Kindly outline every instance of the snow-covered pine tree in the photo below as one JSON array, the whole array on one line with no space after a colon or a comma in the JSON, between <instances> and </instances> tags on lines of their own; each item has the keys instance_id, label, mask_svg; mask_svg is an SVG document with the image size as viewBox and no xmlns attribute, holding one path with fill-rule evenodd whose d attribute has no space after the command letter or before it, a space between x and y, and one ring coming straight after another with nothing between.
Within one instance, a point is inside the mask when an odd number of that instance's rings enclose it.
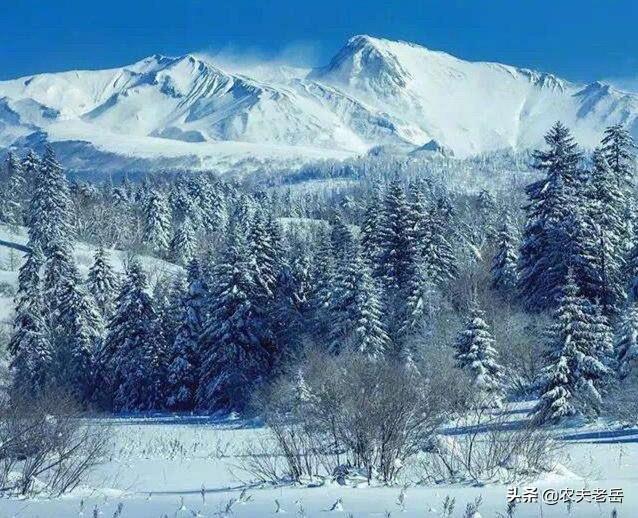
<instances>
[{"instance_id":1,"label":"snow-covered pine tree","mask_svg":"<svg viewBox=\"0 0 638 518\"><path fill-rule=\"evenodd\" d=\"M322 229L318 234L313 251L314 252L311 265L309 303L312 320L312 325L315 336L321 340L327 340L330 327L330 310L334 289L334 278L336 270L331 240L328 232Z\"/></svg>"},{"instance_id":2,"label":"snow-covered pine tree","mask_svg":"<svg viewBox=\"0 0 638 518\"><path fill-rule=\"evenodd\" d=\"M251 259L254 278L259 289L259 295L264 301L273 297L274 290L282 259L278 254L279 250L275 250L273 238L270 234L267 227L265 216L261 210L256 210L248 229L248 249Z\"/></svg>"},{"instance_id":3,"label":"snow-covered pine tree","mask_svg":"<svg viewBox=\"0 0 638 518\"><path fill-rule=\"evenodd\" d=\"M163 337L167 345L171 347L174 342L181 320L182 314L182 305L187 293L187 285L185 277L181 272L170 275L164 276L157 281L153 287L152 296L154 308L158 319L161 325Z\"/></svg>"},{"instance_id":4,"label":"snow-covered pine tree","mask_svg":"<svg viewBox=\"0 0 638 518\"><path fill-rule=\"evenodd\" d=\"M535 169L545 174L545 177L527 186L526 191L528 203L525 207L527 217L520 251L519 270L519 290L528 306L535 309L542 309L554 306L556 302L554 298L564 283L564 272L562 268L557 268L556 261L562 264L568 264L560 255L560 248L556 242L556 227L573 208L572 197L579 180L579 166L581 155L568 129L558 121L545 136L545 141L548 147L547 151L534 151Z\"/></svg>"},{"instance_id":5,"label":"snow-covered pine tree","mask_svg":"<svg viewBox=\"0 0 638 518\"><path fill-rule=\"evenodd\" d=\"M94 257L94 261L88 272L87 283L88 292L93 296L98 309L106 323L112 315L113 307L113 303L118 291L118 278L114 272L110 262L109 254L103 246L99 246L96 251Z\"/></svg>"},{"instance_id":6,"label":"snow-covered pine tree","mask_svg":"<svg viewBox=\"0 0 638 518\"><path fill-rule=\"evenodd\" d=\"M35 184L41 165L41 159L33 150L29 150L21 162L22 169L24 173L26 182L28 183Z\"/></svg>"},{"instance_id":7,"label":"snow-covered pine tree","mask_svg":"<svg viewBox=\"0 0 638 518\"><path fill-rule=\"evenodd\" d=\"M263 343L264 321L262 310L256 303L255 294L259 289L253 276L250 256L242 230L234 221L229 227L226 243L213 270L212 283L207 304L207 316L200 342L201 365L200 372L200 382L197 393L197 407L208 410L234 410L243 408L248 401L254 387L262 381L270 369L271 351L266 350Z\"/></svg>"},{"instance_id":8,"label":"snow-covered pine tree","mask_svg":"<svg viewBox=\"0 0 638 518\"><path fill-rule=\"evenodd\" d=\"M381 209L381 204L379 187L375 185L366 201L361 228L361 243L362 255L365 261L372 267L376 264L380 247L379 243L380 239L379 234L379 224Z\"/></svg>"},{"instance_id":9,"label":"snow-covered pine tree","mask_svg":"<svg viewBox=\"0 0 638 518\"><path fill-rule=\"evenodd\" d=\"M53 343L53 358L54 372L57 379L57 386L64 387L80 403L86 404L92 399L94 391L98 389L94 372L94 360L99 349L103 331L103 321L96 307L84 288L77 270L72 268L68 277L64 278L56 290L56 311L51 320L50 336Z\"/></svg>"},{"instance_id":10,"label":"snow-covered pine tree","mask_svg":"<svg viewBox=\"0 0 638 518\"><path fill-rule=\"evenodd\" d=\"M29 239L32 244L39 246L46 258L53 252L52 248L62 246L69 247L74 237L71 214L71 208L68 183L63 170L57 160L51 147L47 147L42 162L37 161L35 155L29 154L24 165L25 173L30 181L34 181L34 192L30 203L27 221L29 229ZM34 172L31 167L38 167ZM35 178L30 178L35 171Z\"/></svg>"},{"instance_id":11,"label":"snow-covered pine tree","mask_svg":"<svg viewBox=\"0 0 638 518\"><path fill-rule=\"evenodd\" d=\"M18 225L22 224L24 214L28 207L28 187L22 165L19 159L13 152L9 151L6 158L5 165L5 175L3 183L3 194L0 203L0 216L4 222Z\"/></svg>"},{"instance_id":12,"label":"snow-covered pine tree","mask_svg":"<svg viewBox=\"0 0 638 518\"><path fill-rule=\"evenodd\" d=\"M549 331L550 342L546 355L547 364L544 371L540 400L532 411L535 420L542 423L555 422L580 412L598 412L601 399L599 389L601 381L609 377L609 370L599 358L599 346L595 338L596 333L595 324L592 320L593 313L591 304L580 295L574 276L570 270L567 275L562 297L554 315L554 322Z\"/></svg>"},{"instance_id":13,"label":"snow-covered pine tree","mask_svg":"<svg viewBox=\"0 0 638 518\"><path fill-rule=\"evenodd\" d=\"M498 216L499 212L497 208L497 204L493 194L489 191L485 189L482 189L477 198L477 209L480 222L486 241L491 242L497 238L498 232Z\"/></svg>"},{"instance_id":14,"label":"snow-covered pine tree","mask_svg":"<svg viewBox=\"0 0 638 518\"><path fill-rule=\"evenodd\" d=\"M638 358L638 303L631 301L625 308L620 319L615 338L615 352L618 369L618 376L625 379L635 368Z\"/></svg>"},{"instance_id":15,"label":"snow-covered pine tree","mask_svg":"<svg viewBox=\"0 0 638 518\"><path fill-rule=\"evenodd\" d=\"M587 186L587 197L588 209L594 231L595 245L593 243L597 275L597 284L594 288L594 296L600 301L607 315L615 315L625 298L623 274L626 270L625 261L626 247L625 238L626 224L624 220L626 199L625 194L624 178L616 175L609 165L603 150L599 148L594 151L592 158L592 169Z\"/></svg>"},{"instance_id":16,"label":"snow-covered pine tree","mask_svg":"<svg viewBox=\"0 0 638 518\"><path fill-rule=\"evenodd\" d=\"M330 312L331 316L330 351L336 355L347 350L359 352L371 359L379 359L389 350L390 340L384 328L381 306L378 296L376 287L365 263L357 250L351 242L347 247L350 251L350 257L346 264L339 268L335 274L334 287L334 295L331 302Z\"/></svg>"},{"instance_id":17,"label":"snow-covered pine tree","mask_svg":"<svg viewBox=\"0 0 638 518\"><path fill-rule=\"evenodd\" d=\"M199 342L203 329L205 303L207 292L202 270L197 259L192 259L187 267L188 273L187 279L188 290L183 299L181 306L181 316L174 341L172 345L171 358L168 368L167 406L172 410L185 411L191 410L195 407L200 365Z\"/></svg>"},{"instance_id":18,"label":"snow-covered pine tree","mask_svg":"<svg viewBox=\"0 0 638 518\"><path fill-rule=\"evenodd\" d=\"M437 205L431 208L427 215L424 225L425 232L419 245L421 252L425 277L430 280L433 284L438 286L458 276L458 263L452 247L446 236L449 232L449 228L446 222L446 217L445 207L441 205L442 199L437 204Z\"/></svg>"},{"instance_id":19,"label":"snow-covered pine tree","mask_svg":"<svg viewBox=\"0 0 638 518\"><path fill-rule=\"evenodd\" d=\"M144 218L143 241L151 250L162 255L168 252L171 233L171 217L169 207L164 195L158 190L152 190L149 195L144 208Z\"/></svg>"},{"instance_id":20,"label":"snow-covered pine tree","mask_svg":"<svg viewBox=\"0 0 638 518\"><path fill-rule=\"evenodd\" d=\"M627 129L620 124L610 126L605 130L603 138L601 142L602 146L602 151L606 161L623 191L633 188L634 181L636 153L636 145L631 135Z\"/></svg>"},{"instance_id":21,"label":"snow-covered pine tree","mask_svg":"<svg viewBox=\"0 0 638 518\"><path fill-rule=\"evenodd\" d=\"M115 312L109 323L107 334L100 358L100 366L109 373L109 384L112 407L118 411L144 410L161 408L163 398L161 382L162 364L165 359L165 346L160 323L154 309L152 300L147 292L148 288L146 277L138 261L132 261L127 268L127 274L115 303Z\"/></svg>"},{"instance_id":22,"label":"snow-covered pine tree","mask_svg":"<svg viewBox=\"0 0 638 518\"><path fill-rule=\"evenodd\" d=\"M171 260L180 265L187 265L194 256L197 250L197 239L194 227L191 221L190 217L185 217L181 224L175 227L173 237L170 244L170 256Z\"/></svg>"},{"instance_id":23,"label":"snow-covered pine tree","mask_svg":"<svg viewBox=\"0 0 638 518\"><path fill-rule=\"evenodd\" d=\"M312 319L312 279L311 262L307 254L300 251L297 255L293 256L289 265L284 265L279 274L275 291L274 306L271 316L276 342L284 355L289 358L299 352L305 338L314 331Z\"/></svg>"},{"instance_id":24,"label":"snow-covered pine tree","mask_svg":"<svg viewBox=\"0 0 638 518\"><path fill-rule=\"evenodd\" d=\"M565 278L570 269L579 288L579 293L592 304L596 302L601 291L602 282L600 278L597 259L599 255L598 250L597 229L588 210L586 199L582 199L573 196L569 198L571 205L570 211L564 215L563 219L555 224L551 230L547 233L553 245L549 252L548 263L553 265L552 275L556 278ZM553 300L559 300L562 295L562 286L557 284L549 296Z\"/></svg>"},{"instance_id":25,"label":"snow-covered pine tree","mask_svg":"<svg viewBox=\"0 0 638 518\"><path fill-rule=\"evenodd\" d=\"M478 303L474 300L471 305L466 323L455 344L455 356L457 367L466 371L470 376L477 393L479 404L488 407L501 407L503 397L502 369L497 359L498 354L494 347L495 341Z\"/></svg>"},{"instance_id":26,"label":"snow-covered pine tree","mask_svg":"<svg viewBox=\"0 0 638 518\"><path fill-rule=\"evenodd\" d=\"M407 305L411 295L415 292L415 287L423 278L419 265L421 258L418 253L416 241L413 230L413 216L402 187L397 179L390 183L384 197L383 208L379 224L379 252L377 261L373 268L373 276L380 284L384 291L384 309L389 323L388 331L396 346L400 343L399 336L406 325L405 318L411 312Z\"/></svg>"},{"instance_id":27,"label":"snow-covered pine tree","mask_svg":"<svg viewBox=\"0 0 638 518\"><path fill-rule=\"evenodd\" d=\"M517 285L518 273L518 250L517 241L514 228L508 215L505 215L502 225L499 230L497 238L497 251L493 259L491 269L492 278L491 282L491 286L505 296L509 296L513 295Z\"/></svg>"},{"instance_id":28,"label":"snow-covered pine tree","mask_svg":"<svg viewBox=\"0 0 638 518\"><path fill-rule=\"evenodd\" d=\"M52 354L48 331L44 314L44 308L41 289L40 274L43 259L38 247L30 246L18 276L18 288L15 299L15 313L12 332L9 344L14 387L19 393L36 395L42 392L50 385Z\"/></svg>"}]
</instances>

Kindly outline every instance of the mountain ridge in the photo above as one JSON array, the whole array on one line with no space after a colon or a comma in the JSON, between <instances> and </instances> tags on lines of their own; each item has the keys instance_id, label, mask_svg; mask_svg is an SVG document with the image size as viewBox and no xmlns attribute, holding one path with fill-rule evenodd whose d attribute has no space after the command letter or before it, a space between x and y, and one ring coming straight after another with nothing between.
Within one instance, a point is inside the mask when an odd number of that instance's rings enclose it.
<instances>
[{"instance_id":1,"label":"mountain ridge","mask_svg":"<svg viewBox=\"0 0 638 518\"><path fill-rule=\"evenodd\" d=\"M144 158L155 164L179 163L180 157L188 157L189 167L211 168L230 170L236 165L298 163L319 157L338 159L362 153L381 145L420 148L432 142L433 148L443 148L460 157L506 149L521 150L541 145L544 132L558 118L568 125L585 148L595 146L605 126L622 123L638 134L638 96L598 81L587 84L572 83L550 74L493 62L471 62L417 44L358 35L350 38L326 66L309 69L263 64L258 68L225 67L195 53L172 57L155 54L125 66L101 70L78 70L27 76L0 82L0 147L20 146L42 134L58 147L84 145L88 161L93 151L123 157L112 165L120 168L128 158Z\"/></svg>"}]
</instances>

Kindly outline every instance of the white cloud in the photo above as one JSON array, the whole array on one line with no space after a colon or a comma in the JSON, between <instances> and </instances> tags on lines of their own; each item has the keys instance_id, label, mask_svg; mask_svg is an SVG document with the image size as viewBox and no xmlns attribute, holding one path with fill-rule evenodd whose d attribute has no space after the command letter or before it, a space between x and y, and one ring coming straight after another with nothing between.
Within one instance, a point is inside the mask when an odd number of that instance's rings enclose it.
<instances>
[{"instance_id":1,"label":"white cloud","mask_svg":"<svg viewBox=\"0 0 638 518\"><path fill-rule=\"evenodd\" d=\"M321 65L322 52L319 44L311 41L297 41L275 51L269 51L256 47L241 47L230 45L216 49L205 49L198 52L196 54L231 72L241 72L266 65L270 66L283 65L304 68L311 68Z\"/></svg>"},{"instance_id":2,"label":"white cloud","mask_svg":"<svg viewBox=\"0 0 638 518\"><path fill-rule=\"evenodd\" d=\"M618 77L608 78L603 81L608 83L621 90L638 93L638 75L633 77Z\"/></svg>"}]
</instances>

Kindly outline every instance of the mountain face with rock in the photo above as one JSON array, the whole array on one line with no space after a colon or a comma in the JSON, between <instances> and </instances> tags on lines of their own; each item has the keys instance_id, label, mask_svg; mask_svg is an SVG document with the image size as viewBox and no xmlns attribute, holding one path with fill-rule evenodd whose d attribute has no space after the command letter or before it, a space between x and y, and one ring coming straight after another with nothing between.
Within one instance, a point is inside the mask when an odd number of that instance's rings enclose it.
<instances>
[{"instance_id":1,"label":"mountain face with rock","mask_svg":"<svg viewBox=\"0 0 638 518\"><path fill-rule=\"evenodd\" d=\"M413 152L444 152L448 156L463 157L505 149L522 150L540 145L545 131L556 119L564 122L583 145L594 147L606 126L620 122L638 135L638 96L599 82L581 86L550 75L496 63L470 62L414 44L355 35L324 68L304 69L264 64L247 68L218 66L209 58L193 55L174 58L156 55L117 69L42 74L0 82L0 147L31 147L49 140L67 167L78 170L99 167L109 171L128 166L148 170L171 167L231 169L282 165L326 158L340 159L363 153L376 146L392 146Z\"/></svg>"}]
</instances>

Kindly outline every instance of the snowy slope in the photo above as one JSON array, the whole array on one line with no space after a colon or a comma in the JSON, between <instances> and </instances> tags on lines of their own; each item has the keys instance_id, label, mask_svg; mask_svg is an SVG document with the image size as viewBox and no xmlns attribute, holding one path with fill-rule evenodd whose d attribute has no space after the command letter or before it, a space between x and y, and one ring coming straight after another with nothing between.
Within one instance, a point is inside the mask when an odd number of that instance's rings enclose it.
<instances>
[{"instance_id":1,"label":"snowy slope","mask_svg":"<svg viewBox=\"0 0 638 518\"><path fill-rule=\"evenodd\" d=\"M26 229L22 227L15 228L0 224L0 285L9 288L13 291L17 288L19 268L23 261L23 253L19 248L26 245L28 238ZM152 284L159 278L184 272L180 266L149 256L140 256L138 257ZM74 248L74 258L81 274L85 278L92 263L95 252L95 247L84 242L76 242ZM0 290L0 329L10 327L14 304L13 296L5 290ZM127 258L127 253L123 251L111 250L111 263L116 273L123 273L125 262ZM0 351L0 357L3 351Z\"/></svg>"},{"instance_id":2,"label":"snowy slope","mask_svg":"<svg viewBox=\"0 0 638 518\"><path fill-rule=\"evenodd\" d=\"M185 165L189 167L230 169L240 162L250 162L252 167L326 158L343 158L380 145L407 145L417 148L432 141L460 156L508 148L522 149L539 145L546 129L558 118L571 127L583 145L594 146L605 126L622 121L638 133L638 97L603 84L577 85L546 74L493 63L472 63L413 44L358 36L350 39L326 67L312 70L265 64L245 68L214 64L209 58L192 55L174 58L154 55L128 66L109 70L44 74L0 82L0 146L30 146L46 137L60 148L62 157L72 148L82 159L68 165L78 169L88 168L92 158L103 167L128 165L124 159L140 159L143 168Z\"/></svg>"}]
</instances>

